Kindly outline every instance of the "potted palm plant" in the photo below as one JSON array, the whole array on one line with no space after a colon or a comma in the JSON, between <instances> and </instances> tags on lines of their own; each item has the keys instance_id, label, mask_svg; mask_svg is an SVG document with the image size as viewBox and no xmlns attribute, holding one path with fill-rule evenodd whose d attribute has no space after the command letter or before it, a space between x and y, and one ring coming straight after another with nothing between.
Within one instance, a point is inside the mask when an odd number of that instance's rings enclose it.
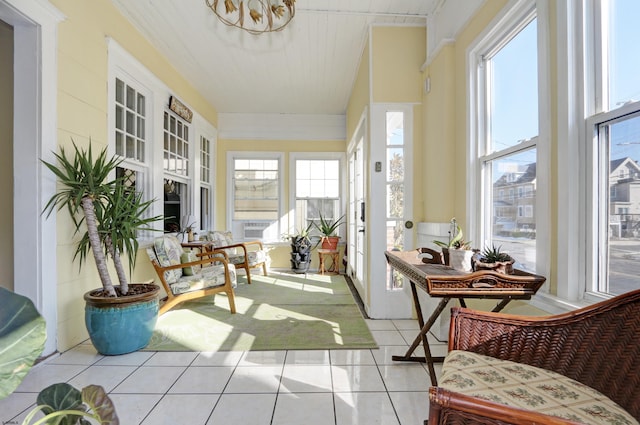
<instances>
[{"instance_id":1,"label":"potted palm plant","mask_svg":"<svg viewBox=\"0 0 640 425\"><path fill-rule=\"evenodd\" d=\"M48 216L55 210L67 209L75 227L74 235L80 236L73 259L78 258L81 268L91 250L103 287L87 292L84 297L86 303L85 322L92 342L100 353L109 355L122 354L138 350L148 344L157 319L159 286L151 284L129 284L120 255L127 255L130 274L133 269L139 248L137 239L139 231L152 230L151 224L162 216L148 217L148 211L153 201L144 201L142 195L126 185L124 178L112 178L122 160L115 156L109 159L105 148L94 158L90 143L88 149L79 149L74 142L74 153L68 157L63 148L59 154L55 154L58 165L42 161L57 177L61 186L48 202L44 209ZM119 285L113 284L107 265L108 257L113 262Z\"/></svg>"},{"instance_id":2,"label":"potted palm plant","mask_svg":"<svg viewBox=\"0 0 640 425\"><path fill-rule=\"evenodd\" d=\"M336 220L325 219L320 213L319 220L319 224L314 222L317 229L318 229L322 236L320 241L322 249L332 250L336 250L340 237L335 234L340 225L344 224L343 220L345 216L343 215Z\"/></svg>"}]
</instances>

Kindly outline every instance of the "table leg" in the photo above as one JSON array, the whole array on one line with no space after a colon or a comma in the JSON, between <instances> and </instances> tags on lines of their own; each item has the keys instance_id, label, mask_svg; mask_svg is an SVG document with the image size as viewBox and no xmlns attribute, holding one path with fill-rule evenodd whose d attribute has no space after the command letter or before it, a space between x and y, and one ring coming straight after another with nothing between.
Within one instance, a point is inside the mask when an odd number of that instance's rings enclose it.
<instances>
[{"instance_id":1,"label":"table leg","mask_svg":"<svg viewBox=\"0 0 640 425\"><path fill-rule=\"evenodd\" d=\"M505 298L500 301L492 311L493 312L500 312L511 300L511 298Z\"/></svg>"},{"instance_id":2,"label":"table leg","mask_svg":"<svg viewBox=\"0 0 640 425\"><path fill-rule=\"evenodd\" d=\"M397 361L405 361L422 362L427 364L432 385L437 386L437 379L434 367L434 363L443 361L444 357L432 357L427 337L428 332L451 299L451 297L446 297L442 299L425 324L423 322L419 300L415 291L415 284L411 282L415 305L418 316L418 320L421 325L421 330L407 351L404 356L392 356L392 360ZM422 343L424 348L425 356L411 356L420 343Z\"/></svg>"}]
</instances>

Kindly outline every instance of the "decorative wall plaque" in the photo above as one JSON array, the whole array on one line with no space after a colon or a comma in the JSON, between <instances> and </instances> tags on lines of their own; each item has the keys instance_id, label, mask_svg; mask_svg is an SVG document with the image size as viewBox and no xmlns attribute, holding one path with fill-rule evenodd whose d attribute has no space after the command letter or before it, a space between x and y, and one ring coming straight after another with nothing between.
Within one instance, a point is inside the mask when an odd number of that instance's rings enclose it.
<instances>
[{"instance_id":1,"label":"decorative wall plaque","mask_svg":"<svg viewBox=\"0 0 640 425\"><path fill-rule=\"evenodd\" d=\"M169 108L178 115L185 120L190 123L192 122L193 112L185 105L181 102L174 96L170 96L169 104Z\"/></svg>"}]
</instances>

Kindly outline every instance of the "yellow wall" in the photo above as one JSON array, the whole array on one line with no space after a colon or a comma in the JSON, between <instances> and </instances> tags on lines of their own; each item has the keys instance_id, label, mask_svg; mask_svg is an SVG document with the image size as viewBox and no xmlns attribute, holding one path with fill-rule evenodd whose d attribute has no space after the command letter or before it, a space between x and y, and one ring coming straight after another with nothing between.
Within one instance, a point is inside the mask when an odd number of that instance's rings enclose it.
<instances>
[{"instance_id":1,"label":"yellow wall","mask_svg":"<svg viewBox=\"0 0 640 425\"><path fill-rule=\"evenodd\" d=\"M356 77L348 103L346 112L347 132L347 141L350 141L354 135L365 108L370 104L370 66L369 61L370 55L369 50L369 42L367 41L360 61Z\"/></svg>"},{"instance_id":2,"label":"yellow wall","mask_svg":"<svg viewBox=\"0 0 640 425\"><path fill-rule=\"evenodd\" d=\"M425 62L426 48L426 31L424 27L406 27L402 26L386 27L374 26L372 30L372 100L378 103L422 103L422 81L420 69Z\"/></svg>"},{"instance_id":3,"label":"yellow wall","mask_svg":"<svg viewBox=\"0 0 640 425\"><path fill-rule=\"evenodd\" d=\"M14 278L13 267L13 199L13 52L13 28L0 20L0 100L0 147L2 151L2 158L0 162L0 180L3 184L3 196L4 204L0 211L0 232L3 236L0 240L0 286L12 290Z\"/></svg>"},{"instance_id":4,"label":"yellow wall","mask_svg":"<svg viewBox=\"0 0 640 425\"><path fill-rule=\"evenodd\" d=\"M231 151L252 152L271 152L283 154L282 177L284 182L283 203L283 211L286 216L284 220L290 229L293 225L294 217L286 212L293 210L294 206L290 204L290 189L289 185L290 171L289 154L293 152L346 152L346 141L318 141L252 140L219 140L217 147L216 170L216 182L227 182L227 153ZM217 230L226 230L227 216L227 184L218 184L216 188L216 196L215 226ZM290 248L289 243L284 241L280 244L270 244L269 248L270 266L274 268L289 268ZM317 258L313 254L314 260L310 267L317 268Z\"/></svg>"},{"instance_id":5,"label":"yellow wall","mask_svg":"<svg viewBox=\"0 0 640 425\"><path fill-rule=\"evenodd\" d=\"M72 136L79 146L87 146L90 137L95 150L106 146L111 136L107 134L107 119L108 97L107 91L108 65L107 37L111 37L127 50L148 69L159 78L179 97L212 124L217 124L217 112L173 67L146 39L139 34L108 0L95 0L90 2L70 0L51 0L53 4L67 17L58 27L58 143L69 148ZM69 236L74 232L70 220L65 212L58 215L58 250L58 350L65 350L87 338L84 322L84 308L83 293L98 286L99 281L92 259L79 271L77 262L72 261L75 245ZM135 279L147 280L155 277L149 266L140 270L136 270ZM142 251L137 264L145 264Z\"/></svg>"},{"instance_id":6,"label":"yellow wall","mask_svg":"<svg viewBox=\"0 0 640 425\"><path fill-rule=\"evenodd\" d=\"M425 72L425 77L430 79L430 91L424 95L424 105L423 112L424 132L423 155L415 157L421 158L424 165L422 178L420 186L424 193L424 209L425 221L432 222L447 222L454 216L461 218L455 211L455 203L454 194L458 179L464 182L465 174L464 160L457 156L455 139L456 133L455 105L456 95L456 82L452 71L455 67L455 49L453 45L446 45ZM460 154L465 155L463 150Z\"/></svg>"}]
</instances>

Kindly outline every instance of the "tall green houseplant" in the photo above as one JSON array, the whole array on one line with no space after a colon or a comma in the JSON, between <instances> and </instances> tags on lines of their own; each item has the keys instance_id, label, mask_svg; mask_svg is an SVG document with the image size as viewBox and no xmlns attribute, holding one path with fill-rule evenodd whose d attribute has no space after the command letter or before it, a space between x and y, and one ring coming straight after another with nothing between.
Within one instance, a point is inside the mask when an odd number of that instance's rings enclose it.
<instances>
[{"instance_id":1,"label":"tall green houseplant","mask_svg":"<svg viewBox=\"0 0 640 425\"><path fill-rule=\"evenodd\" d=\"M117 157L107 158L107 150L103 150L94 158L91 145L85 151L74 144L74 153L68 157L63 147L59 154L54 154L59 165L42 161L57 177L62 187L47 203L44 210L48 217L54 209L67 209L75 226L74 234L82 234L74 255L74 260L78 257L82 266L90 250L93 255L104 291L107 296L115 297L129 293L129 283L120 257L125 251L129 261L129 272L133 270L138 250L137 232L145 230L153 230L150 225L162 216L146 217L147 212L153 201L144 201L141 194L126 186L123 178L110 178L123 160ZM111 258L114 264L120 286L119 294L115 289L107 266L107 253Z\"/></svg>"}]
</instances>

